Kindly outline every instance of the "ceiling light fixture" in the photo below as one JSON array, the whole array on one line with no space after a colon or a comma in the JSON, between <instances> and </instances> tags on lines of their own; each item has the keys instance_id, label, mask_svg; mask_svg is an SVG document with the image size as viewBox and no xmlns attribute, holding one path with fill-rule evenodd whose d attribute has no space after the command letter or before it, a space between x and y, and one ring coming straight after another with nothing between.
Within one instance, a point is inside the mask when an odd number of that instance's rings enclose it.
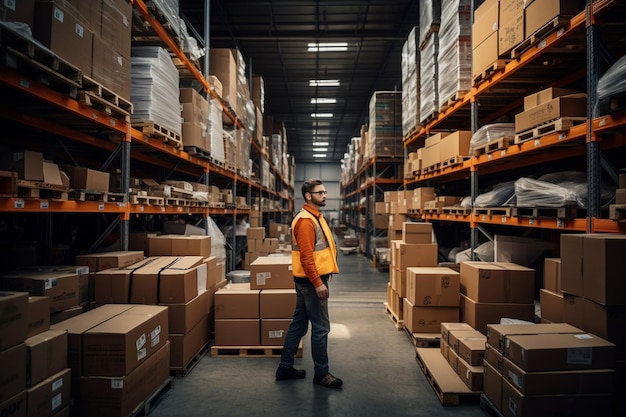
<instances>
[{"instance_id":1,"label":"ceiling light fixture","mask_svg":"<svg viewBox=\"0 0 626 417\"><path fill-rule=\"evenodd\" d=\"M348 42L323 42L321 43L308 43L308 47L307 52L340 52L347 51L348 47Z\"/></svg>"},{"instance_id":2,"label":"ceiling light fixture","mask_svg":"<svg viewBox=\"0 0 626 417\"><path fill-rule=\"evenodd\" d=\"M313 152L327 152L328 150L328 148L327 147L323 147L321 148L313 148Z\"/></svg>"},{"instance_id":3,"label":"ceiling light fixture","mask_svg":"<svg viewBox=\"0 0 626 417\"><path fill-rule=\"evenodd\" d=\"M313 104L334 104L338 101L334 98L311 98L310 103Z\"/></svg>"},{"instance_id":4,"label":"ceiling light fixture","mask_svg":"<svg viewBox=\"0 0 626 417\"><path fill-rule=\"evenodd\" d=\"M313 142L313 146L328 146L329 144L329 142L315 141Z\"/></svg>"},{"instance_id":5,"label":"ceiling light fixture","mask_svg":"<svg viewBox=\"0 0 626 417\"><path fill-rule=\"evenodd\" d=\"M312 157L315 158L326 158L327 156L328 155L324 153L322 154L313 154Z\"/></svg>"},{"instance_id":6,"label":"ceiling light fixture","mask_svg":"<svg viewBox=\"0 0 626 417\"><path fill-rule=\"evenodd\" d=\"M311 117L314 118L331 118L333 117L333 113L311 113Z\"/></svg>"},{"instance_id":7,"label":"ceiling light fixture","mask_svg":"<svg viewBox=\"0 0 626 417\"><path fill-rule=\"evenodd\" d=\"M309 80L309 86L314 87L329 87L338 86L340 85L340 81L335 79L336 80L327 80L323 79L321 80L317 80L311 79L313 80Z\"/></svg>"}]
</instances>

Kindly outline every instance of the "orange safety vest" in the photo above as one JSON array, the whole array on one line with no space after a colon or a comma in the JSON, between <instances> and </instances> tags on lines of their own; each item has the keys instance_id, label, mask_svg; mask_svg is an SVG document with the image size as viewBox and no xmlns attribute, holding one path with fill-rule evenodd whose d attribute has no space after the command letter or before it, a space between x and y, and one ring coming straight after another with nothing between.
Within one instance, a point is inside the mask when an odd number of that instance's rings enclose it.
<instances>
[{"instance_id":1,"label":"orange safety vest","mask_svg":"<svg viewBox=\"0 0 626 417\"><path fill-rule=\"evenodd\" d=\"M307 277L300 259L300 252L293 234L295 224L302 218L307 218L311 220L315 227L315 231L316 239L314 249L314 262L319 275L325 275L339 272L337 262L337 249L329 226L323 216L318 218L303 208L292 221L292 261L293 275L296 277Z\"/></svg>"}]
</instances>

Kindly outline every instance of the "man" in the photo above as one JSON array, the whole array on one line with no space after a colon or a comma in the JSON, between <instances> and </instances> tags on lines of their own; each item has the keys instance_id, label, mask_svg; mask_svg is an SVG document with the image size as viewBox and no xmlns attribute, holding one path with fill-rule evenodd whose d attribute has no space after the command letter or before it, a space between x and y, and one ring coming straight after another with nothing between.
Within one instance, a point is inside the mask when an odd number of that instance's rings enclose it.
<instances>
[{"instance_id":1,"label":"man","mask_svg":"<svg viewBox=\"0 0 626 417\"><path fill-rule=\"evenodd\" d=\"M320 212L320 208L325 206L327 193L320 179L309 179L304 182L301 189L305 204L292 222L292 265L297 298L295 310L286 336L279 366L276 372L276 379L280 380L305 378L307 372L293 368L295 355L302 337L306 334L309 320L311 324L311 348L315 371L314 384L337 389L342 387L342 380L333 376L329 371L327 348L327 337L330 330L330 323L328 311L328 302L329 294L328 283L332 275L338 273L337 252L330 228Z\"/></svg>"}]
</instances>

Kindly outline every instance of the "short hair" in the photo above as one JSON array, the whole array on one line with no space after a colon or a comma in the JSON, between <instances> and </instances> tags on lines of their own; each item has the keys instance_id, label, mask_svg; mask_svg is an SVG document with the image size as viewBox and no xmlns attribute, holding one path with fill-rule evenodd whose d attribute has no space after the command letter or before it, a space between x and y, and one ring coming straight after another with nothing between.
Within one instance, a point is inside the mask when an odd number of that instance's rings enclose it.
<instances>
[{"instance_id":1,"label":"short hair","mask_svg":"<svg viewBox=\"0 0 626 417\"><path fill-rule=\"evenodd\" d=\"M305 195L307 192L311 192L315 186L322 185L323 183L321 179L317 178L311 178L313 179L308 179L303 182L301 190L303 198L307 199L306 198Z\"/></svg>"}]
</instances>

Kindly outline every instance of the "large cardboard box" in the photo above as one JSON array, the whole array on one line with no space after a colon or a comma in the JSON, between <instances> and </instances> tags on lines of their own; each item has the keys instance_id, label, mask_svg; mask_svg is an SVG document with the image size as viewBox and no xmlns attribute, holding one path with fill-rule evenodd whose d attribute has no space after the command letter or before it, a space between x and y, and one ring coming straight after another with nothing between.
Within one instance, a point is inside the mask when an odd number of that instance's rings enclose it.
<instances>
[{"instance_id":1,"label":"large cardboard box","mask_svg":"<svg viewBox=\"0 0 626 417\"><path fill-rule=\"evenodd\" d=\"M483 72L499 58L499 39L498 32L494 31L491 35L486 38L482 43L473 47L472 52L472 71L473 77L475 77Z\"/></svg>"},{"instance_id":2,"label":"large cardboard box","mask_svg":"<svg viewBox=\"0 0 626 417\"><path fill-rule=\"evenodd\" d=\"M583 240L586 234L568 234L564 233L560 235L561 273L561 286L560 290L567 293L579 296L583 296Z\"/></svg>"},{"instance_id":3,"label":"large cardboard box","mask_svg":"<svg viewBox=\"0 0 626 417\"><path fill-rule=\"evenodd\" d=\"M216 292L214 297L215 315L215 319L259 319L259 303L260 291L257 289L230 289L225 287Z\"/></svg>"},{"instance_id":4,"label":"large cardboard box","mask_svg":"<svg viewBox=\"0 0 626 417\"><path fill-rule=\"evenodd\" d=\"M508 19L503 19L502 10L503 10L502 5L505 3L501 3L500 11L501 11L498 34L498 47L499 55L504 58L510 58L510 51L525 39L524 11L522 10L513 15ZM519 3L517 0L510 3Z\"/></svg>"},{"instance_id":5,"label":"large cardboard box","mask_svg":"<svg viewBox=\"0 0 626 417\"><path fill-rule=\"evenodd\" d=\"M211 236L192 235L188 236L176 235L161 235L159 236L151 236L148 238L149 256L200 256L207 257L211 256Z\"/></svg>"},{"instance_id":6,"label":"large cardboard box","mask_svg":"<svg viewBox=\"0 0 626 417\"><path fill-rule=\"evenodd\" d=\"M144 259L144 251L113 251L111 252L104 252L85 255L78 255L76 258L77 265L84 265L89 267L90 272L96 272L112 268L124 268L139 262Z\"/></svg>"},{"instance_id":7,"label":"large cardboard box","mask_svg":"<svg viewBox=\"0 0 626 417\"><path fill-rule=\"evenodd\" d=\"M609 393L613 391L615 376L615 369L593 369L562 371L549 371L527 372L515 364L509 359L505 357L503 365L503 377L524 395L578 394L605 393Z\"/></svg>"},{"instance_id":8,"label":"large cardboard box","mask_svg":"<svg viewBox=\"0 0 626 417\"><path fill-rule=\"evenodd\" d=\"M291 319L261 319L261 345L268 346L278 346L282 347L284 343L288 328L291 322Z\"/></svg>"},{"instance_id":9,"label":"large cardboard box","mask_svg":"<svg viewBox=\"0 0 626 417\"><path fill-rule=\"evenodd\" d=\"M37 2L35 9L34 37L60 57L78 68L86 75L91 75L92 69L92 31L72 13L65 3L57 0L49 2Z\"/></svg>"},{"instance_id":10,"label":"large cardboard box","mask_svg":"<svg viewBox=\"0 0 626 417\"><path fill-rule=\"evenodd\" d=\"M92 63L92 78L99 83L124 99L130 101L131 90L132 72L131 61L130 57L122 54L116 50L108 43L95 34L93 40Z\"/></svg>"},{"instance_id":11,"label":"large cardboard box","mask_svg":"<svg viewBox=\"0 0 626 417\"><path fill-rule=\"evenodd\" d=\"M454 322L458 321L459 315L459 307L436 307L414 306L407 298L403 298L403 315L406 329L412 333L435 333L440 330L442 322Z\"/></svg>"},{"instance_id":12,"label":"large cardboard box","mask_svg":"<svg viewBox=\"0 0 626 417\"><path fill-rule=\"evenodd\" d=\"M589 235L584 238L583 243L583 296L600 304L616 306L626 306L626 281L623 276L624 270L623 256L626 251L626 235Z\"/></svg>"},{"instance_id":13,"label":"large cardboard box","mask_svg":"<svg viewBox=\"0 0 626 417\"><path fill-rule=\"evenodd\" d=\"M571 96L564 96L555 98L549 101L522 112L515 115L515 129L516 133L520 133L549 121L563 117L586 117L587 105L587 98L583 95L573 95Z\"/></svg>"},{"instance_id":14,"label":"large cardboard box","mask_svg":"<svg viewBox=\"0 0 626 417\"><path fill-rule=\"evenodd\" d=\"M441 142L436 142L431 145L424 148L422 156L422 171L428 170L437 165L441 163L441 156L440 152L441 148Z\"/></svg>"},{"instance_id":15,"label":"large cardboard box","mask_svg":"<svg viewBox=\"0 0 626 417\"><path fill-rule=\"evenodd\" d=\"M258 346L260 342L260 319L215 319L215 346Z\"/></svg>"},{"instance_id":16,"label":"large cardboard box","mask_svg":"<svg viewBox=\"0 0 626 417\"><path fill-rule=\"evenodd\" d=\"M483 389L484 393L498 411L502 411L502 374L490 363L484 360Z\"/></svg>"},{"instance_id":17,"label":"large cardboard box","mask_svg":"<svg viewBox=\"0 0 626 417\"><path fill-rule=\"evenodd\" d=\"M544 273L543 288L552 292L560 292L561 288L561 258L544 258Z\"/></svg>"},{"instance_id":18,"label":"large cardboard box","mask_svg":"<svg viewBox=\"0 0 626 417\"><path fill-rule=\"evenodd\" d=\"M580 91L571 89L559 88L553 87L549 87L538 92L528 95L524 97L524 111L529 110L537 106L545 103L554 99L555 98L580 93Z\"/></svg>"},{"instance_id":19,"label":"large cardboard box","mask_svg":"<svg viewBox=\"0 0 626 417\"><path fill-rule=\"evenodd\" d=\"M569 334L565 333L557 333L555 334L513 335L508 336L503 355L524 370L530 372L587 369L606 369L615 367L615 344L590 333Z\"/></svg>"},{"instance_id":20,"label":"large cardboard box","mask_svg":"<svg viewBox=\"0 0 626 417\"><path fill-rule=\"evenodd\" d=\"M27 334L27 329L28 293L24 292L14 292L0 291L0 351L23 342L26 338Z\"/></svg>"},{"instance_id":21,"label":"large cardboard box","mask_svg":"<svg viewBox=\"0 0 626 417\"><path fill-rule=\"evenodd\" d=\"M77 273L16 271L11 273L3 278L2 285L8 288L19 291L24 291L36 296L46 296L50 298L50 312L53 313L78 305L79 279ZM23 318L25 318L25 309Z\"/></svg>"},{"instance_id":22,"label":"large cardboard box","mask_svg":"<svg viewBox=\"0 0 626 417\"><path fill-rule=\"evenodd\" d=\"M261 319L290 319L293 315L295 308L297 299L295 289L276 290L266 289L261 291L259 301L260 305L259 310Z\"/></svg>"},{"instance_id":23,"label":"large cardboard box","mask_svg":"<svg viewBox=\"0 0 626 417\"><path fill-rule=\"evenodd\" d=\"M411 202L409 208L416 210L422 210L426 202L430 201L435 199L435 191L433 187L421 187L414 189L411 198Z\"/></svg>"},{"instance_id":24,"label":"large cardboard box","mask_svg":"<svg viewBox=\"0 0 626 417\"><path fill-rule=\"evenodd\" d=\"M231 50L226 48L211 48L210 51L211 73L218 78L222 85L222 99L229 104L233 109L237 109L238 100L237 93L237 68L235 60Z\"/></svg>"},{"instance_id":25,"label":"large cardboard box","mask_svg":"<svg viewBox=\"0 0 626 417\"><path fill-rule=\"evenodd\" d=\"M533 1L525 8L525 30L526 36L530 36L557 17L562 17L563 19L570 18L579 13L585 9L585 0L542 0L540 1Z\"/></svg>"},{"instance_id":26,"label":"large cardboard box","mask_svg":"<svg viewBox=\"0 0 626 417\"><path fill-rule=\"evenodd\" d=\"M430 306L441 306L458 307L460 302L460 280L459 273L449 268L441 267L409 267L406 274L407 286L407 297L413 305Z\"/></svg>"},{"instance_id":27,"label":"large cardboard box","mask_svg":"<svg viewBox=\"0 0 626 417\"><path fill-rule=\"evenodd\" d=\"M126 303L130 302L130 289L131 277L135 271L150 263L157 261L158 257L149 257L126 267L105 269L96 273L94 277L94 298L96 306L113 303Z\"/></svg>"},{"instance_id":28,"label":"large cardboard box","mask_svg":"<svg viewBox=\"0 0 626 417\"><path fill-rule=\"evenodd\" d=\"M468 261L460 264L460 272L461 293L477 302L496 303L532 303L534 299L534 270L517 264L501 262L490 262Z\"/></svg>"},{"instance_id":29,"label":"large cardboard box","mask_svg":"<svg viewBox=\"0 0 626 417\"><path fill-rule=\"evenodd\" d=\"M27 373L26 382L28 387L35 386L48 377L68 367L68 351L67 332L63 330L49 330L29 338L25 342L27 349L27 358L26 367Z\"/></svg>"},{"instance_id":30,"label":"large cardboard box","mask_svg":"<svg viewBox=\"0 0 626 417\"><path fill-rule=\"evenodd\" d=\"M100 417L127 417L157 388L169 377L170 367L170 343L168 342L153 355L148 358L129 374L115 377L81 377L79 382L80 386L80 416Z\"/></svg>"},{"instance_id":31,"label":"large cardboard box","mask_svg":"<svg viewBox=\"0 0 626 417\"><path fill-rule=\"evenodd\" d=\"M171 346L170 365L173 368L185 368L204 346L209 342L210 335L209 317L207 313L187 334L174 334L170 333L169 338Z\"/></svg>"},{"instance_id":32,"label":"large cardboard box","mask_svg":"<svg viewBox=\"0 0 626 417\"><path fill-rule=\"evenodd\" d=\"M292 271L292 260L290 255L286 256L261 256L251 263L250 268L250 289L288 289L295 288Z\"/></svg>"},{"instance_id":33,"label":"large cardboard box","mask_svg":"<svg viewBox=\"0 0 626 417\"><path fill-rule=\"evenodd\" d=\"M505 341L508 336L520 334L524 335L533 334L569 333L584 333L584 331L567 323L557 323L545 324L489 324L486 335L488 343L501 353L504 353Z\"/></svg>"},{"instance_id":34,"label":"large cardboard box","mask_svg":"<svg viewBox=\"0 0 626 417\"><path fill-rule=\"evenodd\" d=\"M109 173L91 169L84 167L77 167L69 165L65 165L60 168L68 175L70 182L70 188L80 190L84 190L100 192L109 192Z\"/></svg>"},{"instance_id":35,"label":"large cardboard box","mask_svg":"<svg viewBox=\"0 0 626 417\"><path fill-rule=\"evenodd\" d=\"M131 32L133 8L131 4L124 0L103 0L102 4L100 32L100 36L104 42L110 45L112 49L118 52L124 57L129 58L131 53Z\"/></svg>"},{"instance_id":36,"label":"large cardboard box","mask_svg":"<svg viewBox=\"0 0 626 417\"><path fill-rule=\"evenodd\" d=\"M512 318L534 322L534 303L527 304L511 303L492 303L476 302L461 293L461 320L466 322L474 328L484 334L487 332L487 325L490 324L500 323L502 318Z\"/></svg>"},{"instance_id":37,"label":"large cardboard box","mask_svg":"<svg viewBox=\"0 0 626 417\"><path fill-rule=\"evenodd\" d=\"M564 298L562 293L558 293L543 289L540 289L540 309L541 319L544 320L555 323L564 322Z\"/></svg>"},{"instance_id":38,"label":"large cardboard box","mask_svg":"<svg viewBox=\"0 0 626 417\"><path fill-rule=\"evenodd\" d=\"M195 298L184 304L172 304L168 305L168 326L170 334L187 334L202 318L208 314L212 303L211 299L213 296L209 290L203 290Z\"/></svg>"},{"instance_id":39,"label":"large cardboard box","mask_svg":"<svg viewBox=\"0 0 626 417\"><path fill-rule=\"evenodd\" d=\"M68 367L65 369L50 375L38 384L27 390L28 414L29 417L53 417L55 413L67 407L70 403L71 371Z\"/></svg>"},{"instance_id":40,"label":"large cardboard box","mask_svg":"<svg viewBox=\"0 0 626 417\"><path fill-rule=\"evenodd\" d=\"M19 1L5 1L0 4L0 20L8 22L19 22L27 24L32 29L34 25L34 18L35 0L21 0Z\"/></svg>"},{"instance_id":41,"label":"large cardboard box","mask_svg":"<svg viewBox=\"0 0 626 417\"><path fill-rule=\"evenodd\" d=\"M83 376L116 376L127 375L154 353L167 343L168 327L168 320L167 307L161 306L134 305L129 309L92 328L88 329L82 336L83 364Z\"/></svg>"},{"instance_id":42,"label":"large cardboard box","mask_svg":"<svg viewBox=\"0 0 626 417\"><path fill-rule=\"evenodd\" d=\"M472 135L472 131L456 131L444 137L440 143L440 158L441 162L449 161L459 156L469 156L469 148Z\"/></svg>"},{"instance_id":43,"label":"large cardboard box","mask_svg":"<svg viewBox=\"0 0 626 417\"><path fill-rule=\"evenodd\" d=\"M432 234L432 223L426 222L404 222L402 229L402 239L404 243L413 244L425 244L432 243L433 239Z\"/></svg>"},{"instance_id":44,"label":"large cardboard box","mask_svg":"<svg viewBox=\"0 0 626 417\"><path fill-rule=\"evenodd\" d=\"M27 323L27 338L33 336L50 329L50 301L49 297L41 296L28 296Z\"/></svg>"},{"instance_id":45,"label":"large cardboard box","mask_svg":"<svg viewBox=\"0 0 626 417\"><path fill-rule=\"evenodd\" d=\"M490 36L498 31L499 24L499 0L485 0L474 12L474 21L472 27L472 39L473 47L480 44Z\"/></svg>"},{"instance_id":46,"label":"large cardboard box","mask_svg":"<svg viewBox=\"0 0 626 417\"><path fill-rule=\"evenodd\" d=\"M436 267L438 258L438 246L436 243L420 244L407 244L400 241L396 242L394 250L392 250L392 264L399 269L405 269L409 267Z\"/></svg>"},{"instance_id":47,"label":"large cardboard box","mask_svg":"<svg viewBox=\"0 0 626 417\"><path fill-rule=\"evenodd\" d=\"M3 378L0 381L0 403L12 397L25 389L26 385L26 346L23 342L7 349L0 351L0 362L3 366L2 373Z\"/></svg>"},{"instance_id":48,"label":"large cardboard box","mask_svg":"<svg viewBox=\"0 0 626 417\"><path fill-rule=\"evenodd\" d=\"M27 405L26 390L22 390L20 393L6 400L7 401L0 400L0 412L6 413L7 417L27 417Z\"/></svg>"}]
</instances>

